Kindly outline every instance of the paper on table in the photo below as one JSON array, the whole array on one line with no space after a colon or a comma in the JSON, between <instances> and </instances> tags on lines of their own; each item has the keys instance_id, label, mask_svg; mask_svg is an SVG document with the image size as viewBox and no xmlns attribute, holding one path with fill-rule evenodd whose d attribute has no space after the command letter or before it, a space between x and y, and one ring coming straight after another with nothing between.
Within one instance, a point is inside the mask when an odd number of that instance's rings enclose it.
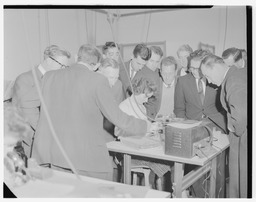
<instances>
[{"instance_id":1,"label":"paper on table","mask_svg":"<svg viewBox=\"0 0 256 202\"><path fill-rule=\"evenodd\" d=\"M137 149L146 149L161 146L161 144L160 139L156 140L156 139L152 137L153 138L147 137L142 137L133 136L129 137L120 137L121 143L129 147L131 147Z\"/></svg>"},{"instance_id":2,"label":"paper on table","mask_svg":"<svg viewBox=\"0 0 256 202\"><path fill-rule=\"evenodd\" d=\"M169 126L175 127L178 128L186 129L194 127L199 125L203 122L202 121L192 120L182 120L184 121L177 122L173 122L166 124Z\"/></svg>"}]
</instances>

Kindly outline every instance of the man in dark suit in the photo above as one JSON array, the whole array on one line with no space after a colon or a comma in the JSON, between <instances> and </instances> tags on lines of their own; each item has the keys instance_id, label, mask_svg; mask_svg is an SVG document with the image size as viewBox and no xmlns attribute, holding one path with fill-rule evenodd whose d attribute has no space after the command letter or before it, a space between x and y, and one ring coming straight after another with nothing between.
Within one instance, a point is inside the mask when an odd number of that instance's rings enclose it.
<instances>
[{"instance_id":1,"label":"man in dark suit","mask_svg":"<svg viewBox=\"0 0 256 202\"><path fill-rule=\"evenodd\" d=\"M224 132L226 127L225 118L221 104L218 98L218 89L213 89L215 88L209 86L204 77L200 74L199 69L201 62L205 55L209 54L209 52L200 50L195 50L191 55L189 59L189 67L190 73L184 76L178 78L175 90L174 112L177 118L183 118L195 120L199 120L206 119L212 121L212 126L217 128Z\"/></svg>"},{"instance_id":2,"label":"man in dark suit","mask_svg":"<svg viewBox=\"0 0 256 202\"><path fill-rule=\"evenodd\" d=\"M238 68L247 68L247 64L246 61L243 56L242 51L243 50L234 47L230 48L229 48L222 52L222 58L225 63L226 64L231 67L234 66L236 66Z\"/></svg>"},{"instance_id":3,"label":"man in dark suit","mask_svg":"<svg viewBox=\"0 0 256 202\"><path fill-rule=\"evenodd\" d=\"M247 148L247 77L247 73L246 69L238 69L235 67L229 67L224 63L223 59L217 56L213 55L208 55L202 62L201 70L203 74L207 79L210 82L222 87L221 94L221 101L222 105L227 112L228 122L228 126L230 142L229 161L229 173L230 177L229 182L229 196L232 198L243 198L248 197L247 182L248 177L247 174L247 157L248 153Z\"/></svg>"},{"instance_id":4,"label":"man in dark suit","mask_svg":"<svg viewBox=\"0 0 256 202\"><path fill-rule=\"evenodd\" d=\"M133 58L124 64L126 66L121 65L120 68L120 73L119 78L122 83L125 97L126 98L130 96L130 92L128 89L130 86L131 82L135 76L137 72L139 72L143 67L149 59L151 56L151 52L149 48L144 44L140 44L136 45L133 51Z\"/></svg>"},{"instance_id":5,"label":"man in dark suit","mask_svg":"<svg viewBox=\"0 0 256 202\"><path fill-rule=\"evenodd\" d=\"M158 46L151 46L150 48L151 52L151 56L146 65L135 75L134 79L146 78L151 81L155 84L157 89L154 93L152 97L149 98L147 103L144 104L146 108L147 114L147 116L151 118L151 119L155 119L160 107L160 101L161 103L160 96L160 85L162 85L162 80L161 80L159 71L160 65L161 60L163 56L163 52L161 48Z\"/></svg>"},{"instance_id":6,"label":"man in dark suit","mask_svg":"<svg viewBox=\"0 0 256 202\"><path fill-rule=\"evenodd\" d=\"M18 76L15 81L13 88L12 102L14 106L21 110L24 118L30 126L33 131L35 131L39 118L40 101L38 93L36 89L35 82L31 70ZM44 61L35 68L36 75L40 85L42 81L44 74L48 71L56 70L68 65L68 60L70 57L70 53L62 49L55 45L51 45L45 49L44 54ZM22 141L26 142L23 145L25 153L29 158L31 151L32 137L28 137Z\"/></svg>"},{"instance_id":7,"label":"man in dark suit","mask_svg":"<svg viewBox=\"0 0 256 202\"><path fill-rule=\"evenodd\" d=\"M148 122L140 120L127 115L120 110L111 91L108 80L102 75L91 71L100 60L101 56L99 51L94 47L90 45L84 45L80 47L78 54L78 62L69 68L50 72L45 75L42 89L43 97L56 132L59 139L68 156L79 174L102 179L112 180L112 167L105 141L103 129L103 115L115 125L133 135L143 136L147 131L147 127L152 125ZM36 132L35 139L35 145L33 149L33 154L39 163L50 163L54 169L70 169L69 165L64 158L53 138L44 111L42 107L42 111Z\"/></svg>"}]
</instances>

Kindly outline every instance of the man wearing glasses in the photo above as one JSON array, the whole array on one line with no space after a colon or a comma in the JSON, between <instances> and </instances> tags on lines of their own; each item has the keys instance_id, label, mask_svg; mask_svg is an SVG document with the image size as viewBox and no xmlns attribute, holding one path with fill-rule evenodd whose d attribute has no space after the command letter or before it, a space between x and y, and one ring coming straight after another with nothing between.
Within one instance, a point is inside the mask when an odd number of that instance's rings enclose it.
<instances>
[{"instance_id":1,"label":"man wearing glasses","mask_svg":"<svg viewBox=\"0 0 256 202\"><path fill-rule=\"evenodd\" d=\"M147 132L147 128L151 127L151 123L128 116L119 109L110 88L109 82L105 76L92 71L99 63L101 59L101 55L98 49L94 46L88 44L81 46L78 52L78 62L70 67L62 70L49 72L45 75L42 90L45 102L58 137L65 151L79 174L102 179L112 180L113 176L113 172L112 163L109 159L109 154L104 137L103 126L103 115L107 118L115 125L132 135L144 136ZM53 169L65 171L70 171L70 167L63 156L52 136L44 110L42 110L35 137L35 143L33 149L33 156L39 163L50 164Z\"/></svg>"},{"instance_id":2,"label":"man wearing glasses","mask_svg":"<svg viewBox=\"0 0 256 202\"><path fill-rule=\"evenodd\" d=\"M188 65L190 73L184 76L179 77L176 85L174 99L174 112L177 118L182 118L196 120L201 120L205 119L210 121L211 127L221 131L225 133L226 129L226 122L224 112L224 110L221 105L219 95L219 89L215 89L209 85L199 69L203 58L210 54L208 51L202 50L197 50L191 53L188 61ZM219 170L221 170L222 176L217 176L216 193L219 193L220 188L223 186L225 178L224 173L224 163L225 157L223 154L218 160ZM204 178L200 178L193 186L195 197L199 198L203 198L205 194L203 190L203 184ZM223 197L225 187L224 187L218 197Z\"/></svg>"},{"instance_id":3,"label":"man wearing glasses","mask_svg":"<svg viewBox=\"0 0 256 202\"><path fill-rule=\"evenodd\" d=\"M32 70L25 72L20 75L16 78L13 90L12 102L14 106L15 106L21 110L25 119L26 119L32 130L35 131L38 122L40 109L40 102L38 93L36 89L35 82L32 74ZM35 67L35 71L40 85L44 74L48 71L56 70L58 69L67 67L68 62L71 54L67 51L55 45L51 45L45 49L44 54L44 59L42 63ZM31 155L31 151L32 137L28 137L23 140L23 146L26 154L29 158Z\"/></svg>"}]
</instances>

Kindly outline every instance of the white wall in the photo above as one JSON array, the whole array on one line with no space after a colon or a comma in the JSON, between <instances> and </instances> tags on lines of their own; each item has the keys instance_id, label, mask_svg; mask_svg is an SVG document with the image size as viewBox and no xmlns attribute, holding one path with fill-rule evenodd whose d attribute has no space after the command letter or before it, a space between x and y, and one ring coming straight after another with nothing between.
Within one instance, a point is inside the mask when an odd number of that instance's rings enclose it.
<instances>
[{"instance_id":1,"label":"white wall","mask_svg":"<svg viewBox=\"0 0 256 202\"><path fill-rule=\"evenodd\" d=\"M151 21L148 36L148 42L161 41L166 41L166 49L167 55L171 55L176 57L176 52L180 45L185 44L189 44L193 49L197 49L199 42L215 45L216 48L215 55L221 55L223 51L223 46L225 34L226 19L226 7L222 7L216 7L209 9L196 9L192 10L188 9L168 12L155 13L151 15ZM233 46L246 49L246 18L245 7L228 7L228 21L225 48ZM119 41L123 43L129 43L142 42L146 40L146 33L147 25L146 27L142 24L148 21L149 17L147 16L144 22L145 15L142 15L121 18L119 27L120 29Z\"/></svg>"},{"instance_id":2,"label":"white wall","mask_svg":"<svg viewBox=\"0 0 256 202\"><path fill-rule=\"evenodd\" d=\"M113 41L113 37L111 31L106 15L83 9L4 9L4 80L13 80L21 73L31 69L31 65L35 65L41 62L43 54L43 50L50 44L55 44L65 48L70 51L73 57L77 52L80 45L89 42L96 43L96 45L101 45L108 41ZM220 56L223 50L232 46L246 49L246 10L245 6L233 7L229 6L228 9L223 6L210 9L189 9L157 13L151 14L150 28L148 34L148 42L162 41L166 41L166 55L171 55L176 57L176 51L181 44L188 44L194 49L198 48L198 43L201 42L216 46L216 54ZM114 28L117 35L117 42L124 44L145 42L147 34L147 30L150 17L149 14L125 17L120 18L118 24ZM226 40L225 40L226 13L227 15L227 23ZM29 43L26 42L26 35L29 36ZM21 10L24 14L24 25ZM74 58L70 61L73 62Z\"/></svg>"},{"instance_id":3,"label":"white wall","mask_svg":"<svg viewBox=\"0 0 256 202\"><path fill-rule=\"evenodd\" d=\"M43 52L46 47L51 44L54 44L64 48L71 52L72 57L70 62L74 62L74 56L77 52L81 44L87 43L85 16L84 10L80 9L5 9L4 12L4 80L13 80L20 74L31 69L35 65L39 64L43 59ZM26 38L28 38L28 43L26 39Z\"/></svg>"}]
</instances>

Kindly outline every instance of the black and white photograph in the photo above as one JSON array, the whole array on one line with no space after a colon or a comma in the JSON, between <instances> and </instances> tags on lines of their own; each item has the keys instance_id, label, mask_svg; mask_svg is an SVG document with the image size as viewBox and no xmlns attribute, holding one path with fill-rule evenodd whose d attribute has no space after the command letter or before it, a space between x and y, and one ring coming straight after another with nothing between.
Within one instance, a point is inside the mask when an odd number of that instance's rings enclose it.
<instances>
[{"instance_id":1,"label":"black and white photograph","mask_svg":"<svg viewBox=\"0 0 256 202\"><path fill-rule=\"evenodd\" d=\"M162 199L167 198L188 200L196 198L219 199L252 199L256 196L253 188L255 184L253 150L254 142L252 124L253 117L252 92L254 40L253 32L255 17L253 1L244 2L212 1L180 1L139 2L93 1L75 1L3 1L2 6L2 97L2 147L3 199L14 198L22 199L67 198L82 199L97 198Z\"/></svg>"}]
</instances>

